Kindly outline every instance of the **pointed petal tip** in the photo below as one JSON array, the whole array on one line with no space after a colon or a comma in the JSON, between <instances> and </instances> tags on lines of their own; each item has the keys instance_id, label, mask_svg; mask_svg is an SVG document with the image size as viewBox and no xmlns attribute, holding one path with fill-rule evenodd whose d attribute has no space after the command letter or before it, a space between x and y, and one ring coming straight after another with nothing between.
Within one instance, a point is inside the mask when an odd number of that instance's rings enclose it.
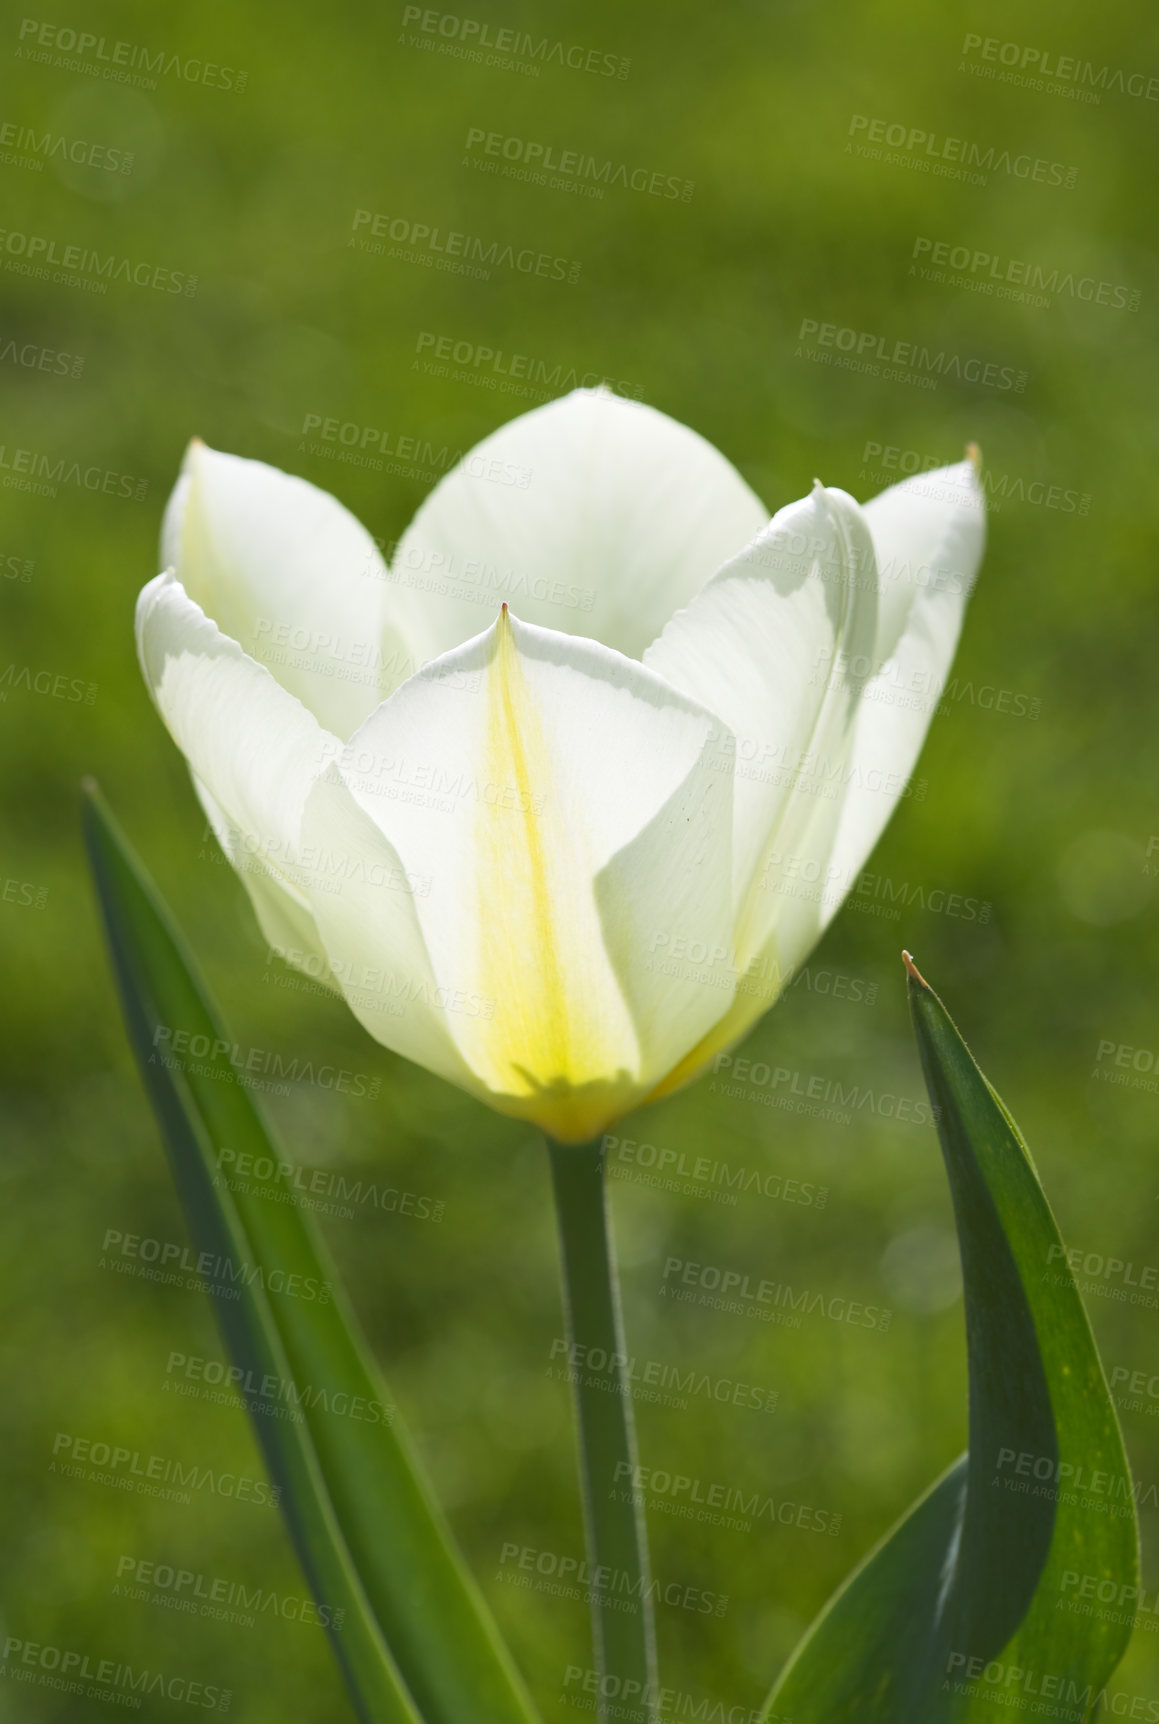
<instances>
[{"instance_id":1,"label":"pointed petal tip","mask_svg":"<svg viewBox=\"0 0 1159 1724\"><path fill-rule=\"evenodd\" d=\"M187 443L182 456L180 471L181 476L191 480L204 466L204 457L211 452L203 439L198 436L191 436Z\"/></svg>"},{"instance_id":2,"label":"pointed petal tip","mask_svg":"<svg viewBox=\"0 0 1159 1724\"><path fill-rule=\"evenodd\" d=\"M966 445L965 456L970 462L973 467L975 474L980 476L982 465L982 455L978 444L971 441Z\"/></svg>"}]
</instances>

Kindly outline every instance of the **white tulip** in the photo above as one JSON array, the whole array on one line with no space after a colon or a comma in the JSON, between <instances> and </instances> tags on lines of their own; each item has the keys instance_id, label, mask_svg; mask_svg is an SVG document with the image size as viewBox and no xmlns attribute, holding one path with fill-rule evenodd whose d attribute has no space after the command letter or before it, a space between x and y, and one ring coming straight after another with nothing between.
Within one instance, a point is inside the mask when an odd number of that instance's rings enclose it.
<instances>
[{"instance_id":1,"label":"white tulip","mask_svg":"<svg viewBox=\"0 0 1159 1724\"><path fill-rule=\"evenodd\" d=\"M864 505L822 484L772 518L729 463L701 437L658 412L601 391L579 391L507 423L438 483L400 542L389 571L368 533L327 493L263 464L192 445L164 519L162 572L139 596L136 631L146 681L271 944L299 967L340 989L367 1030L383 1044L564 1142L590 1139L633 1106L685 1082L767 1010L833 917L904 791L947 676L984 541L984 501L972 460L905 480Z\"/></svg>"}]
</instances>

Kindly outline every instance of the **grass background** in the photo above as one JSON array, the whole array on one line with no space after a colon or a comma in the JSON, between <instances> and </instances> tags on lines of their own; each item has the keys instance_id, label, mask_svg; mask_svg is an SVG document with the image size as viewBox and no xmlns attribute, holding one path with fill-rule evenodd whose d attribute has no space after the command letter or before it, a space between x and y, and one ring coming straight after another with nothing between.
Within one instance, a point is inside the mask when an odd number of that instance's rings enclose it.
<instances>
[{"instance_id":1,"label":"grass background","mask_svg":"<svg viewBox=\"0 0 1159 1724\"><path fill-rule=\"evenodd\" d=\"M946 890L993 906L987 923L907 905L896 919L846 910L828 933L811 973L853 978L861 1004L798 986L755 1031L745 1053L803 1073L919 1099L898 951L912 948L1025 1131L1067 1239L1136 1267L1157 1264L1156 1093L1095 1076L1100 1042L1156 1051L1155 752L1155 102L1106 87L1095 104L978 75L967 32L1153 78L1159 65L1142 6L1112 2L1062 19L1050 5L746 4L652 8L475 0L467 17L630 60L625 79L544 64L536 77L415 48L401 7L208 4L180 14L80 0L57 24L247 71L242 94L162 75L150 91L23 58L16 14L0 30L10 123L135 151L133 172L0 162L5 227L196 275L195 297L114 283L104 297L0 268L4 337L85 358L80 379L0 363L3 400L2 662L98 685L91 706L13 687L0 709L4 809L0 934L5 956L0 1242L6 1316L0 1426L0 1590L8 1634L179 1672L233 1689L233 1715L254 1722L352 1717L320 1629L264 1615L252 1628L131 1601L114 1590L125 1555L299 1597L303 1586L276 1513L207 1496L186 1508L105 1489L49 1470L58 1431L251 1473L261 1464L241 1413L167 1392L170 1352L222 1356L207 1299L101 1269L106 1230L185 1240L153 1125L125 1046L79 847L76 781L94 771L188 932L243 1044L336 1063L382 1080L373 1102L307 1086L271 1104L302 1163L389 1182L446 1205L439 1223L364 1207L326 1228L393 1392L547 1719L565 1719L564 1670L587 1663L585 1605L512 1585L504 1545L580 1554L567 1388L548 1373L560 1321L545 1158L539 1141L372 1044L342 1007L277 983L241 888L207 837L181 761L149 706L134 659L131 606L156 566L159 517L189 435L299 472L332 490L389 543L431 485L310 456L301 433L310 412L464 449L528 403L414 365L424 330L617 379L715 442L774 509L821 477L865 497L883 486L869 443L954 460L971 437L1009 493L1037 481L1090 497L1087 515L1009 498L992 514L990 546L957 661L960 695L934 723L918 772L929 788L902 805L870 865L896 887ZM837 1537L777 1525L744 1533L653 1514L650 1534L660 1579L729 1599L723 1611L661 1607L662 1672L691 1701L756 1708L797 1636L854 1562L964 1444L964 1356L949 1207L933 1130L857 1110L848 1126L723 1097L704 1082L624 1126L634 1139L829 1187L825 1209L747 1195L730 1207L621 1182L615 1191L628 1329L635 1354L778 1390L774 1415L689 1397L687 1407L639 1406L640 1447L649 1464L842 1515ZM811 1319L797 1332L668 1302L657 1294L669 1254L892 1308L887 1334ZM574 285L499 270L476 282L348 247L357 207L579 260ZM909 269L917 235L1142 289L1134 314L1060 297L1043 309L924 280ZM796 336L808 318L1025 370L1024 394L942 378L934 391L809 361ZM602 200L480 173L466 158L472 126L694 181L688 203L610 187ZM854 114L1076 168L1071 189L992 172L983 187L850 152ZM1124 1276L1099 1280L1088 1303L1107 1366L1159 1371L1158 1314L1113 1296ZM61 483L54 498L16 489L17 449L148 481L141 502ZM8 1681L0 1707L19 1720L91 1719L104 1705ZM1143 1489L1159 1486L1159 1398L1122 1414ZM1159 1645L1139 1632L1115 1687L1159 1699ZM1143 1513L1145 1581L1159 1587L1156 1513Z\"/></svg>"}]
</instances>

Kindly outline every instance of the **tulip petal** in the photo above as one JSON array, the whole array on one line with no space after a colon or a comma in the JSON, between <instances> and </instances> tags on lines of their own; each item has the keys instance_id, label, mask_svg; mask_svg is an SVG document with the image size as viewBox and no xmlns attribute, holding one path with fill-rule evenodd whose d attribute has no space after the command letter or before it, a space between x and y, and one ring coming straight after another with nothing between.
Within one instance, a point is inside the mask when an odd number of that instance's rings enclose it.
<instances>
[{"instance_id":1,"label":"tulip petal","mask_svg":"<svg viewBox=\"0 0 1159 1724\"><path fill-rule=\"evenodd\" d=\"M794 794L760 876L755 947L742 947L748 969L730 1009L655 1092L667 1095L697 1074L713 1055L738 1040L775 999L838 910L906 788L949 671L965 607L985 545L984 499L972 459L958 465L915 477L889 489L860 510L871 531L881 593L879 610L866 609L845 638L822 648L822 661L845 691L841 706L852 723L812 789L835 794ZM740 806L744 786L743 761L738 768L737 801ZM686 657L668 666L668 674L685 673ZM650 649L646 663L661 659ZM730 711L718 696L717 710Z\"/></svg>"},{"instance_id":2,"label":"tulip petal","mask_svg":"<svg viewBox=\"0 0 1159 1724\"><path fill-rule=\"evenodd\" d=\"M603 390L581 389L512 420L482 442L432 491L401 540L392 565L395 586L419 593L441 652L477 633L481 614L508 599L529 622L575 634L584 634L637 658L675 609L689 600L726 558L735 555L768 521L768 512L726 459L698 434L654 409Z\"/></svg>"},{"instance_id":3,"label":"tulip petal","mask_svg":"<svg viewBox=\"0 0 1159 1724\"><path fill-rule=\"evenodd\" d=\"M463 1059L447 1026L447 1010L479 1010L479 1004L440 988L415 909L415 893L423 890L426 881L406 873L397 850L356 800L333 762L314 784L307 799L303 825L303 844L320 862L313 879L312 908L330 973L355 1016L379 1043L475 1094L486 1093Z\"/></svg>"},{"instance_id":4,"label":"tulip petal","mask_svg":"<svg viewBox=\"0 0 1159 1724\"><path fill-rule=\"evenodd\" d=\"M416 669L423 632L415 596L392 586L374 541L353 516L327 492L264 463L214 451L196 440L189 447L181 476L168 503L162 534L162 563L174 567L191 598L327 728L345 739L391 689Z\"/></svg>"},{"instance_id":5,"label":"tulip petal","mask_svg":"<svg viewBox=\"0 0 1159 1724\"><path fill-rule=\"evenodd\" d=\"M973 446L961 463L915 475L891 487L862 505L874 540L879 578L879 622L875 653L875 670L894 657L913 613L924 601L944 595L958 599L959 619L974 582L984 552L986 532L985 497L979 480L977 448Z\"/></svg>"},{"instance_id":6,"label":"tulip petal","mask_svg":"<svg viewBox=\"0 0 1159 1724\"><path fill-rule=\"evenodd\" d=\"M341 741L323 730L304 706L211 621L172 573L164 573L144 587L137 604L138 650L146 682L167 728L189 763L196 789L218 837L246 887L266 938L284 954L298 950L300 962L325 979L324 957L310 911L300 852L300 826L308 789L326 761L341 749Z\"/></svg>"},{"instance_id":7,"label":"tulip petal","mask_svg":"<svg viewBox=\"0 0 1159 1724\"><path fill-rule=\"evenodd\" d=\"M313 981L339 994L340 986L331 973L319 933L307 903L303 868L300 861L287 875L272 869L252 836L232 822L200 777L191 769L192 784L221 849L242 881L252 903L261 930L274 954L290 965L306 972Z\"/></svg>"},{"instance_id":8,"label":"tulip petal","mask_svg":"<svg viewBox=\"0 0 1159 1724\"><path fill-rule=\"evenodd\" d=\"M715 767L714 718L634 662L596 643L517 622L504 611L495 627L426 667L371 716L344 751L339 765L347 789L387 842L367 855L392 856L418 889L414 894L344 890L352 909L339 930L336 907L314 902L334 967L344 950L413 969L420 988L432 984L445 1008L446 1028L489 1103L574 1142L592 1136L633 1104L710 1024L726 997L705 988L687 961L675 976L653 957L695 939L730 957L730 783ZM381 1012L371 1032L404 1052L397 1029ZM411 908L425 948L417 952L413 928L397 932ZM311 805L334 797L330 783L316 787ZM410 1055L451 1075L428 1051ZM343 842L365 845L350 823Z\"/></svg>"},{"instance_id":9,"label":"tulip petal","mask_svg":"<svg viewBox=\"0 0 1159 1724\"><path fill-rule=\"evenodd\" d=\"M818 824L818 803L833 800L852 736L856 691L849 667L873 648L876 628L876 580L873 547L864 517L852 497L817 484L810 496L783 509L742 553L724 566L646 651L644 663L719 715L735 738L734 884L738 958L748 966L764 949L774 921L783 921L785 908L760 887L769 866L802 869L818 852L809 832Z\"/></svg>"},{"instance_id":10,"label":"tulip petal","mask_svg":"<svg viewBox=\"0 0 1159 1724\"><path fill-rule=\"evenodd\" d=\"M877 842L912 773L946 683L985 543L985 502L974 463L969 458L958 465L916 476L889 489L866 505L887 604L888 627L878 633L874 675L863 683L846 793L826 875L822 927L831 920Z\"/></svg>"}]
</instances>

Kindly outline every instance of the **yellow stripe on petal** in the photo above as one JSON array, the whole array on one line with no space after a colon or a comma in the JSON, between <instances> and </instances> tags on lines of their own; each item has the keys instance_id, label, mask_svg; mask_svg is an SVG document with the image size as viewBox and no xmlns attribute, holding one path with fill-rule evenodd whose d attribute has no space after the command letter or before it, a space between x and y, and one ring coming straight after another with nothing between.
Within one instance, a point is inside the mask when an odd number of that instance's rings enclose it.
<instances>
[{"instance_id":1,"label":"yellow stripe on petal","mask_svg":"<svg viewBox=\"0 0 1159 1724\"><path fill-rule=\"evenodd\" d=\"M490 781L480 805L481 881L491 881L497 889L492 904L482 903L482 953L491 997L506 1001L528 1068L536 1073L572 1080L575 1074L568 1014L554 920L547 836L538 811L546 806L551 765L504 603L498 625L496 651L489 675L487 758Z\"/></svg>"},{"instance_id":2,"label":"yellow stripe on petal","mask_svg":"<svg viewBox=\"0 0 1159 1724\"><path fill-rule=\"evenodd\" d=\"M608 999L610 978L592 889L591 868L581 821L568 819L566 762L557 761L504 605L497 628L494 653L487 670L485 763L487 782L480 787L475 830L479 930L477 991L494 1006L481 1038L489 1086L512 1097L538 1097L535 1116L560 1115L551 1128L571 1137L585 1129L589 1111L602 1112L594 1092L625 1083L622 1002Z\"/></svg>"}]
</instances>

